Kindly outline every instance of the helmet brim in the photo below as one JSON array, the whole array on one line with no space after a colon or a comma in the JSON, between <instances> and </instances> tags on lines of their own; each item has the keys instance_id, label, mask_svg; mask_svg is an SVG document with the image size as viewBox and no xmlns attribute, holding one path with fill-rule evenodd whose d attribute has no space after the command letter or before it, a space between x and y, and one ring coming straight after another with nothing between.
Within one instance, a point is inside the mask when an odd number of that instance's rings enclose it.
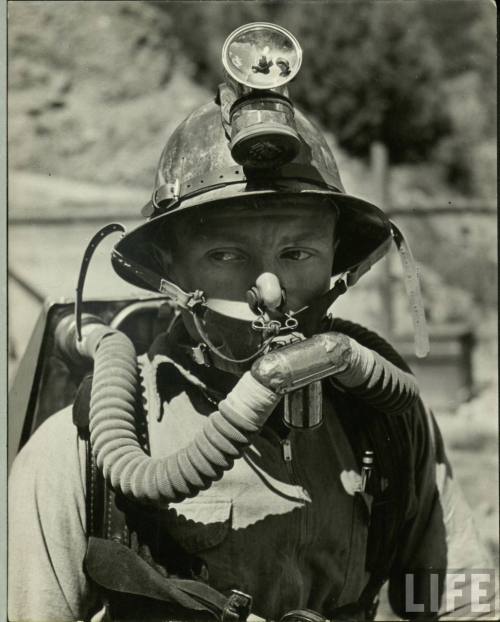
<instances>
[{"instance_id":1,"label":"helmet brim","mask_svg":"<svg viewBox=\"0 0 500 622\"><path fill-rule=\"evenodd\" d=\"M321 198L329 198L338 209L338 219L336 229L336 238L338 242L332 272L332 276L354 271L364 263L373 264L385 254L392 236L390 221L383 211L371 203L352 195L321 188L312 189L310 184L294 184L293 189L284 186L271 189L252 190L248 184L238 184L215 189L187 198L168 211L153 218L131 231L118 242L112 252L112 263L115 270L120 277L135 286L152 291L156 291L121 260L123 258L130 260L162 276L158 256L154 251L152 241L158 238L158 232L168 218L189 208L203 205L203 209L232 201L244 202L250 198L279 195L285 203L287 197L309 197L313 205ZM304 186L301 190L298 186Z\"/></svg>"}]
</instances>

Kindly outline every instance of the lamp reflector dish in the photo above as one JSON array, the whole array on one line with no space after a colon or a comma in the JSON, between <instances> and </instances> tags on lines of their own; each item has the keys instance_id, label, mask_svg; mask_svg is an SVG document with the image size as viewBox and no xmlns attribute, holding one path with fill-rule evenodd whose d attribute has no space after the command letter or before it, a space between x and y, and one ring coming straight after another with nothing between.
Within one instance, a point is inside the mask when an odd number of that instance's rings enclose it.
<instances>
[{"instance_id":1,"label":"lamp reflector dish","mask_svg":"<svg viewBox=\"0 0 500 622\"><path fill-rule=\"evenodd\" d=\"M222 52L222 62L229 75L237 82L254 89L270 89L279 87L290 81L299 71L302 59L302 51L298 42L292 34L282 27L270 23L258 22L242 26L229 35L224 44Z\"/></svg>"}]
</instances>

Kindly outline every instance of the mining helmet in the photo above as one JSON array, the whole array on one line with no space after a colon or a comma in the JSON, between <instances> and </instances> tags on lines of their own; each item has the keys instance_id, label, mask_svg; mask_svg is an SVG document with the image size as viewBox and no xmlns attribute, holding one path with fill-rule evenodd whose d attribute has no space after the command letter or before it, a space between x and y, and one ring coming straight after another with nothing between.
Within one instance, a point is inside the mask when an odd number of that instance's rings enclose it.
<instances>
[{"instance_id":1,"label":"mining helmet","mask_svg":"<svg viewBox=\"0 0 500 622\"><path fill-rule=\"evenodd\" d=\"M223 203L240 205L253 198L280 195L285 206L287 201L299 196L314 205L328 198L338 211L337 233L338 243L333 266L333 275L348 272L354 276L366 270L386 253L391 239L391 225L384 213L373 204L345 193L334 157L320 131L299 111L295 109L295 123L300 141L300 149L293 161L271 169L251 169L234 162L221 118L220 106L214 101L196 110L176 129L164 149L160 159L152 198L142 211L148 220L123 238L116 246L113 256L114 266L120 276L138 287L154 290L155 286L147 281L131 267L130 261L154 272L159 270L151 245L161 227L165 226L167 219L184 210L198 206L208 209L214 205Z\"/></svg>"},{"instance_id":2,"label":"mining helmet","mask_svg":"<svg viewBox=\"0 0 500 622\"><path fill-rule=\"evenodd\" d=\"M298 194L313 205L328 198L338 211L337 235L338 241L332 275L348 273L351 283L387 252L391 238L391 225L385 214L373 204L350 195L345 192L333 154L318 128L292 105L286 84L298 74L302 57L300 46L291 33L274 24L254 23L240 27L227 38L222 51L225 80L219 87L216 99L190 114L174 132L164 148L158 167L152 197L141 213L149 220L120 240L113 254L113 264L119 275L136 286L155 290L157 285L144 279L144 273L133 268L138 265L154 273L160 270L150 244L167 218L185 209L202 205L207 208L220 202L242 204L252 198L279 194L284 203Z\"/></svg>"},{"instance_id":3,"label":"mining helmet","mask_svg":"<svg viewBox=\"0 0 500 622\"><path fill-rule=\"evenodd\" d=\"M192 112L174 131L160 157L152 196L141 212L147 221L123 237L112 251L112 263L117 273L132 285L172 296L175 301L197 303L197 297L183 298L184 292L166 279L154 248L159 233L177 213L194 208L206 209L223 204L240 206L250 202L262 205L267 197L279 197L286 203L300 197L301 204L312 205L328 202L337 210L336 241L337 245L331 276L341 275L346 286L354 284L371 266L386 254L393 239L399 247L401 239L387 216L375 205L345 192L334 156L318 127L293 105L286 85L299 71L302 55L299 44L285 29L272 24L256 23L239 28L228 37L223 49L225 82L220 85L215 99Z\"/></svg>"}]
</instances>

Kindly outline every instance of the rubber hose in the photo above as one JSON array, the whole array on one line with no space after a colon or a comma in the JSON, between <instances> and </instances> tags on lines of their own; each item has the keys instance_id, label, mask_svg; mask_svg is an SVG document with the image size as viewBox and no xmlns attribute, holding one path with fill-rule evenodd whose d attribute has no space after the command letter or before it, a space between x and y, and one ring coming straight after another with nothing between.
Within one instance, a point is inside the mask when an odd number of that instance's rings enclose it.
<instances>
[{"instance_id":1,"label":"rubber hose","mask_svg":"<svg viewBox=\"0 0 500 622\"><path fill-rule=\"evenodd\" d=\"M331 329L342 333L352 338L361 345L373 352L375 364L369 376L364 379L358 386L349 386L349 392L379 410L388 414L400 414L405 412L415 404L419 398L418 386L410 368L406 362L390 344L376 333L358 324L339 318L334 318L331 324Z\"/></svg>"},{"instance_id":2,"label":"rubber hose","mask_svg":"<svg viewBox=\"0 0 500 622\"><path fill-rule=\"evenodd\" d=\"M346 388L349 392L376 409L391 415L397 415L405 412L419 399L419 391L417 383L413 375L402 370L376 352L360 344L355 340L349 338L351 349L350 354L351 360L350 367L334 376L335 380Z\"/></svg>"},{"instance_id":3,"label":"rubber hose","mask_svg":"<svg viewBox=\"0 0 500 622\"><path fill-rule=\"evenodd\" d=\"M90 412L90 437L97 464L114 489L141 502L166 504L194 496L220 478L242 454L262 427L281 397L278 392L271 390L275 381L282 382L283 374L278 365L273 372L265 360L277 356L274 352L261 358L257 367L263 371L261 376L246 372L226 398L219 403L219 409L208 417L202 429L188 446L169 456L162 458L152 458L144 452L137 439L136 416L138 373L135 348L129 338L120 332L100 327L92 349L94 360L94 377L92 386ZM363 400L374 406L384 407L389 412L402 412L419 396L414 378L379 355L344 336L350 344L350 366L336 375L352 391L358 391ZM289 348L293 352L302 346L298 344ZM346 349L339 348L339 355L345 356ZM331 358L333 351L324 352ZM360 386L357 379L364 379ZM330 333L330 339L336 336Z\"/></svg>"},{"instance_id":4,"label":"rubber hose","mask_svg":"<svg viewBox=\"0 0 500 622\"><path fill-rule=\"evenodd\" d=\"M119 332L105 334L96 348L94 356L94 377L91 394L90 415L90 437L97 464L114 489L141 502L163 503L176 502L195 495L222 477L223 472L229 469L260 430L280 399L279 395L262 385L247 372L225 399L220 402L219 409L208 417L203 428L188 446L169 456L162 458L152 458L145 453L137 440L136 427L136 395L138 383L138 374L135 349L128 337Z\"/></svg>"},{"instance_id":5,"label":"rubber hose","mask_svg":"<svg viewBox=\"0 0 500 622\"><path fill-rule=\"evenodd\" d=\"M332 318L329 329L330 330L342 333L353 338L359 343L378 353L390 362L406 372L412 373L410 368L406 362L390 343L388 342L377 333L357 323L340 318Z\"/></svg>"}]
</instances>

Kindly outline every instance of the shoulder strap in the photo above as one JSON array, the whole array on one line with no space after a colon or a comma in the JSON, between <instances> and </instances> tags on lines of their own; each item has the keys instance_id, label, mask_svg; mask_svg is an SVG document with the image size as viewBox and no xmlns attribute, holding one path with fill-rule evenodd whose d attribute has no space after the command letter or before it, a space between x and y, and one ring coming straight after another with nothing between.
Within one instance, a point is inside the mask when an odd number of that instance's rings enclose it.
<instances>
[{"instance_id":1,"label":"shoulder strap","mask_svg":"<svg viewBox=\"0 0 500 622\"><path fill-rule=\"evenodd\" d=\"M77 426L79 437L85 442L86 450L86 522L87 538L96 537L101 537L125 544L129 544L126 522L124 513L118 508L113 490L106 483L95 461L92 450L89 431L90 400L93 375L88 373L83 379L78 389L73 406L73 423Z\"/></svg>"},{"instance_id":2,"label":"shoulder strap","mask_svg":"<svg viewBox=\"0 0 500 622\"><path fill-rule=\"evenodd\" d=\"M371 409L355 397L332 387L336 401L339 405L339 418L359 462L365 449L372 449L375 457L375 476L372 483L372 493L374 497L368 542L366 566L370 574L370 580L363 593L360 600L369 609L373 604L384 582L388 579L397 551L400 536L409 504L411 468L409 460L411 453L409 427L405 416L391 416ZM361 344L374 350L404 371L411 372L407 364L391 345L377 334L353 322L335 318L331 324L331 329L341 332L355 339Z\"/></svg>"}]
</instances>

